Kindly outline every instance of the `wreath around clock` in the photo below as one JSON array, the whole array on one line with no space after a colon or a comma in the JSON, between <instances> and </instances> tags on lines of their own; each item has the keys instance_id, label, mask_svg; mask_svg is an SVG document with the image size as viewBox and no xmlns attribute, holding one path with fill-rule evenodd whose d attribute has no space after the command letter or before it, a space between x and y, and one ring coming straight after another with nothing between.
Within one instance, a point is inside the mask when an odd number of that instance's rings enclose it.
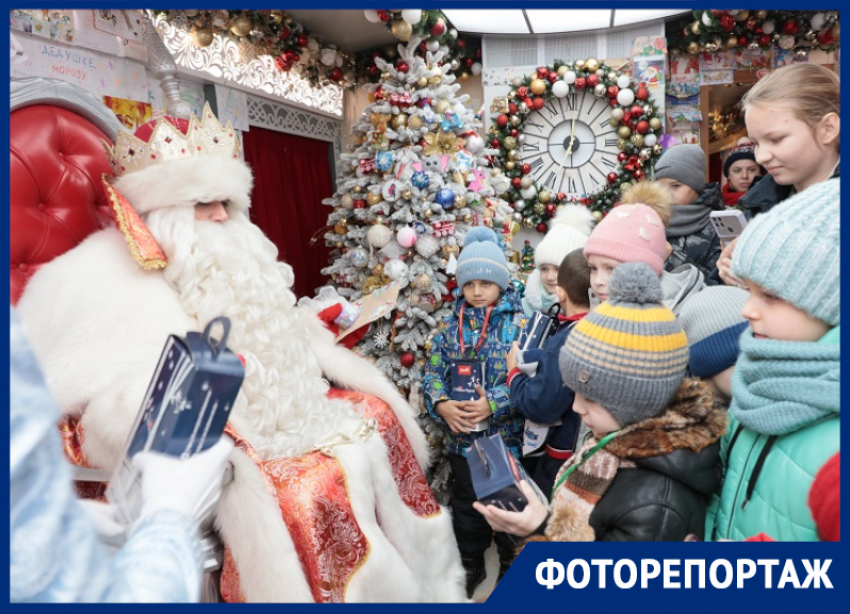
<instances>
[{"instance_id":1,"label":"wreath around clock","mask_svg":"<svg viewBox=\"0 0 850 614\"><path fill-rule=\"evenodd\" d=\"M534 228L544 234L548 228L547 221L557 213L557 205L578 202L588 207L598 222L617 201L623 184L640 181L650 172L663 150L661 143L662 122L645 83L638 83L630 76L607 66L594 57L569 63L557 60L550 66L542 66L532 73L514 81L507 98L497 98L491 111L496 113L489 131L489 146L496 151L495 160L509 180L508 189L501 195L514 209L514 219L527 228ZM520 161L525 139L524 133L530 114L545 107L546 102L555 97L562 98L577 92L583 95L585 89L590 89L595 97L608 100L611 116L608 124L617 138L618 166L607 174L604 187L579 199L570 198L563 192L552 194L545 187L539 188L530 176L531 166ZM521 187L524 177L531 179L534 195L529 197L531 190Z\"/></svg>"}]
</instances>

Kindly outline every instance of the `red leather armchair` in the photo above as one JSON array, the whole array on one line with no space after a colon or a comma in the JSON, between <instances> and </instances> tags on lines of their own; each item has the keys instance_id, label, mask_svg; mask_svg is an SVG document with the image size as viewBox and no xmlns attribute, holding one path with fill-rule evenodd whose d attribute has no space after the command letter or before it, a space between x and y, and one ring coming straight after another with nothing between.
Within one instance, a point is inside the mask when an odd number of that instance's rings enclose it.
<instances>
[{"instance_id":1,"label":"red leather armchair","mask_svg":"<svg viewBox=\"0 0 850 614\"><path fill-rule=\"evenodd\" d=\"M30 276L43 264L71 249L93 232L112 222L112 212L101 184L101 174L111 172L101 140L111 143L120 124L96 97L67 83L43 79L27 79L11 82L10 151L10 300L13 305L17 303Z\"/></svg>"}]
</instances>

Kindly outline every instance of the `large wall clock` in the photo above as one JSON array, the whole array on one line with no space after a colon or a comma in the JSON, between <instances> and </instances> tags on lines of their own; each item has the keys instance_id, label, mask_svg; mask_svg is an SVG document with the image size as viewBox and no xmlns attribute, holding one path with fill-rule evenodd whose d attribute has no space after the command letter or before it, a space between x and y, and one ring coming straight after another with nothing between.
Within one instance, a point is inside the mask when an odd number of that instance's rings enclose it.
<instances>
[{"instance_id":1,"label":"large wall clock","mask_svg":"<svg viewBox=\"0 0 850 614\"><path fill-rule=\"evenodd\" d=\"M574 202L585 203L599 220L616 202L622 184L643 179L662 152L660 140L662 124L645 85L634 82L630 76L610 68L593 58L568 64L557 60L552 67L542 67L524 78L517 78L508 97L493 102L499 111L490 130L491 148L497 150L497 163L510 180L508 189L502 196L515 208L514 216L524 227L546 232L548 219L555 215L559 204Z\"/></svg>"}]
</instances>

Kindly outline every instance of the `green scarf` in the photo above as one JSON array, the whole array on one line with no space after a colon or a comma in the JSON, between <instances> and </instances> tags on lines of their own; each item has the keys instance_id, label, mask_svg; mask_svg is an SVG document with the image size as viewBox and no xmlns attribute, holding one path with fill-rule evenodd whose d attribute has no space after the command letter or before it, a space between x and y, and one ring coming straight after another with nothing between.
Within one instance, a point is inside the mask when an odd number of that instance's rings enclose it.
<instances>
[{"instance_id":1,"label":"green scarf","mask_svg":"<svg viewBox=\"0 0 850 614\"><path fill-rule=\"evenodd\" d=\"M753 338L752 331L749 327L741 336L741 353L733 372L731 414L744 426L764 435L782 435L796 431L810 424L840 413L840 345L827 342L795 342Z\"/></svg>"}]
</instances>

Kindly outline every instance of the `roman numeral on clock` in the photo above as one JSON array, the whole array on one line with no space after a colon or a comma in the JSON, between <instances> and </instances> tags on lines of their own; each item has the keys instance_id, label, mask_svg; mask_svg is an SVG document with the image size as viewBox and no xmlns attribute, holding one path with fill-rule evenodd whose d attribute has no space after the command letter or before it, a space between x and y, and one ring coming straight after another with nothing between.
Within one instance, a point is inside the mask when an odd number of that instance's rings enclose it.
<instances>
[{"instance_id":1,"label":"roman numeral on clock","mask_svg":"<svg viewBox=\"0 0 850 614\"><path fill-rule=\"evenodd\" d=\"M565 98L567 106L570 111L575 111L576 109L577 95L574 93L569 93Z\"/></svg>"},{"instance_id":2,"label":"roman numeral on clock","mask_svg":"<svg viewBox=\"0 0 850 614\"><path fill-rule=\"evenodd\" d=\"M550 172L544 183L548 188L553 189L554 189L555 185L556 176L555 172Z\"/></svg>"},{"instance_id":3,"label":"roman numeral on clock","mask_svg":"<svg viewBox=\"0 0 850 614\"><path fill-rule=\"evenodd\" d=\"M617 145L618 139L616 138L606 138L605 141L605 147L616 147Z\"/></svg>"},{"instance_id":4,"label":"roman numeral on clock","mask_svg":"<svg viewBox=\"0 0 850 614\"><path fill-rule=\"evenodd\" d=\"M602 164L607 167L613 170L617 167L617 163L607 157L603 157L605 158L602 158Z\"/></svg>"},{"instance_id":5,"label":"roman numeral on clock","mask_svg":"<svg viewBox=\"0 0 850 614\"><path fill-rule=\"evenodd\" d=\"M529 162L531 169L532 174L534 174L543 166L544 162L543 157L536 157L533 161Z\"/></svg>"},{"instance_id":6,"label":"roman numeral on clock","mask_svg":"<svg viewBox=\"0 0 850 614\"><path fill-rule=\"evenodd\" d=\"M578 192L578 188L575 180L572 176L567 178L566 191L567 193L574 194Z\"/></svg>"}]
</instances>

